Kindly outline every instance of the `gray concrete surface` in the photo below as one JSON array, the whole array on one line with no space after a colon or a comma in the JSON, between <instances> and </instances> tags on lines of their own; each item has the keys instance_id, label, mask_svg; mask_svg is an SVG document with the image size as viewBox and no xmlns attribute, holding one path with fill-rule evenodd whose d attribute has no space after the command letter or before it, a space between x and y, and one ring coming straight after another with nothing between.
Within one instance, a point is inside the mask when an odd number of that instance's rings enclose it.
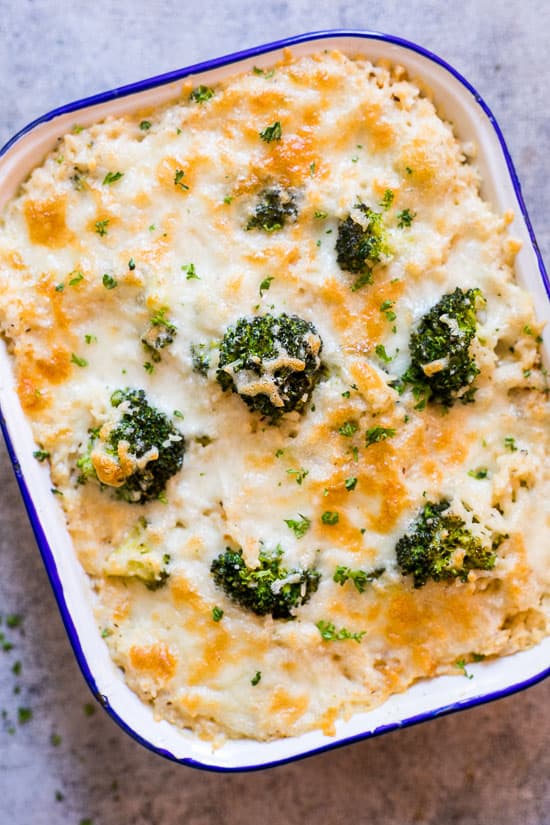
<instances>
[{"instance_id":1,"label":"gray concrete surface","mask_svg":"<svg viewBox=\"0 0 550 825\"><path fill-rule=\"evenodd\" d=\"M99 709L89 715L90 696L70 650L3 447L0 457L0 610L4 617L3 633L15 647L0 654L0 825L130 825L202 825L379 823L386 825L547 825L550 821L550 752L547 746L550 718L550 681L505 700L268 772L227 776L202 773L170 764L134 743ZM467 76L492 106L508 139L543 253L549 261L550 231L546 217L550 210L549 156L550 140L548 37L550 30L550 3L546 0L465 0L456 4L431 0L336 0L332 2L227 0L191 3L186 0L111 1L0 0L0 144L37 114L71 99L261 42L309 30L339 27L379 29L413 39L445 57ZM16 612L25 616L21 628L5 628L5 616ZM33 717L21 725L17 708L31 708ZM20 661L20 675L11 670Z\"/></svg>"}]
</instances>

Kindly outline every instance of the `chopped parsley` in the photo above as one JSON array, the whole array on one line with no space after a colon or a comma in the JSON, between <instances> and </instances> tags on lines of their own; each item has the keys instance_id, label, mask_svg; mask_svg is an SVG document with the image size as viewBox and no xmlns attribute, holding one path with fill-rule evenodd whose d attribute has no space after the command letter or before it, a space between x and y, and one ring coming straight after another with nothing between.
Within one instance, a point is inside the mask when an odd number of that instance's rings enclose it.
<instances>
[{"instance_id":1,"label":"chopped parsley","mask_svg":"<svg viewBox=\"0 0 550 825\"><path fill-rule=\"evenodd\" d=\"M151 324L154 326L160 326L165 328L167 332L173 335L177 334L177 327L167 319L166 315L169 311L169 307L162 307L155 311L151 317Z\"/></svg>"},{"instance_id":2,"label":"chopped parsley","mask_svg":"<svg viewBox=\"0 0 550 825\"><path fill-rule=\"evenodd\" d=\"M402 229L407 228L411 226L412 222L416 216L416 212L412 212L407 208L398 213L397 218L397 226Z\"/></svg>"},{"instance_id":3,"label":"chopped parsley","mask_svg":"<svg viewBox=\"0 0 550 825\"><path fill-rule=\"evenodd\" d=\"M274 76L275 72L275 69L266 70L259 68L261 67L254 66L253 69L253 73L260 76L264 76L267 80Z\"/></svg>"},{"instance_id":4,"label":"chopped parsley","mask_svg":"<svg viewBox=\"0 0 550 825\"><path fill-rule=\"evenodd\" d=\"M154 366L151 362L147 361L148 362L144 362L143 366L146 371L150 374L152 374L154 370Z\"/></svg>"},{"instance_id":5,"label":"chopped parsley","mask_svg":"<svg viewBox=\"0 0 550 825\"><path fill-rule=\"evenodd\" d=\"M49 451L39 449L33 452L33 457L39 461L40 462L42 462L46 460L50 455Z\"/></svg>"},{"instance_id":6,"label":"chopped parsley","mask_svg":"<svg viewBox=\"0 0 550 825\"><path fill-rule=\"evenodd\" d=\"M189 190L189 186L183 181L185 175L185 171L181 169L176 169L174 177L174 185L179 188L183 191Z\"/></svg>"},{"instance_id":7,"label":"chopped parsley","mask_svg":"<svg viewBox=\"0 0 550 825\"><path fill-rule=\"evenodd\" d=\"M345 566L337 566L332 580L342 586L348 581L352 581L355 587L359 593L363 593L368 585L381 576L385 572L385 568L381 567L369 572L364 571L359 569L355 570Z\"/></svg>"},{"instance_id":8,"label":"chopped parsley","mask_svg":"<svg viewBox=\"0 0 550 825\"><path fill-rule=\"evenodd\" d=\"M224 615L224 610L217 606L215 606L212 610L212 617L213 621L217 623L220 622Z\"/></svg>"},{"instance_id":9,"label":"chopped parsley","mask_svg":"<svg viewBox=\"0 0 550 825\"><path fill-rule=\"evenodd\" d=\"M488 469L485 467L481 467L475 470L468 470L468 476L477 479L484 479L488 477Z\"/></svg>"},{"instance_id":10,"label":"chopped parsley","mask_svg":"<svg viewBox=\"0 0 550 825\"><path fill-rule=\"evenodd\" d=\"M356 477L350 477L346 478L344 483L345 485L345 489L349 492L353 491L356 487L358 481Z\"/></svg>"},{"instance_id":11,"label":"chopped parsley","mask_svg":"<svg viewBox=\"0 0 550 825\"><path fill-rule=\"evenodd\" d=\"M62 740L61 736L60 735L56 733L52 733L50 737L50 744L55 747L57 747L61 744Z\"/></svg>"},{"instance_id":12,"label":"chopped parsley","mask_svg":"<svg viewBox=\"0 0 550 825\"><path fill-rule=\"evenodd\" d=\"M269 276L265 278L264 278L260 284L259 289L260 298L262 296L264 292L269 290L272 282L274 280L274 276Z\"/></svg>"},{"instance_id":13,"label":"chopped parsley","mask_svg":"<svg viewBox=\"0 0 550 825\"><path fill-rule=\"evenodd\" d=\"M464 659L460 659L455 662L455 666L460 669L465 677L469 679L473 679L473 674L469 673L466 669L466 663Z\"/></svg>"},{"instance_id":14,"label":"chopped parsley","mask_svg":"<svg viewBox=\"0 0 550 825\"><path fill-rule=\"evenodd\" d=\"M339 434L345 437L352 437L358 430L358 423L352 420L348 420L341 425L338 430Z\"/></svg>"},{"instance_id":15,"label":"chopped parsley","mask_svg":"<svg viewBox=\"0 0 550 825\"><path fill-rule=\"evenodd\" d=\"M200 278L196 272L195 265L192 263L181 266L182 271L186 272L186 280L200 280Z\"/></svg>"},{"instance_id":16,"label":"chopped parsley","mask_svg":"<svg viewBox=\"0 0 550 825\"><path fill-rule=\"evenodd\" d=\"M106 235L108 230L109 219L105 219L103 220L99 220L95 222L95 231L98 235L102 237Z\"/></svg>"},{"instance_id":17,"label":"chopped parsley","mask_svg":"<svg viewBox=\"0 0 550 825\"><path fill-rule=\"evenodd\" d=\"M60 283L55 286L55 291L58 292L62 292L64 289L64 283Z\"/></svg>"},{"instance_id":18,"label":"chopped parsley","mask_svg":"<svg viewBox=\"0 0 550 825\"><path fill-rule=\"evenodd\" d=\"M284 520L287 526L294 532L295 536L299 539L303 537L306 533L311 525L311 520L302 514L299 514L301 520L286 519Z\"/></svg>"},{"instance_id":19,"label":"chopped parsley","mask_svg":"<svg viewBox=\"0 0 550 825\"><path fill-rule=\"evenodd\" d=\"M215 94L214 89L205 85L200 85L191 91L189 99L194 102L202 104L212 98Z\"/></svg>"},{"instance_id":20,"label":"chopped parsley","mask_svg":"<svg viewBox=\"0 0 550 825\"><path fill-rule=\"evenodd\" d=\"M88 344L96 343L98 339L97 338L94 334L85 334L84 338L87 345Z\"/></svg>"},{"instance_id":21,"label":"chopped parsley","mask_svg":"<svg viewBox=\"0 0 550 825\"><path fill-rule=\"evenodd\" d=\"M314 218L322 220L327 219L328 215L326 212L318 210L317 209L314 213Z\"/></svg>"},{"instance_id":22,"label":"chopped parsley","mask_svg":"<svg viewBox=\"0 0 550 825\"><path fill-rule=\"evenodd\" d=\"M139 124L139 126L140 130L144 131L148 131L151 127L151 122L147 120L142 120Z\"/></svg>"},{"instance_id":23,"label":"chopped parsley","mask_svg":"<svg viewBox=\"0 0 550 825\"><path fill-rule=\"evenodd\" d=\"M320 633L323 640L328 641L355 640L359 644L367 631L351 632L344 627L337 631L334 624L327 621L321 620L316 623L316 626Z\"/></svg>"},{"instance_id":24,"label":"chopped parsley","mask_svg":"<svg viewBox=\"0 0 550 825\"><path fill-rule=\"evenodd\" d=\"M396 429L377 426L366 431L366 447L371 445L393 437L396 433Z\"/></svg>"},{"instance_id":25,"label":"chopped parsley","mask_svg":"<svg viewBox=\"0 0 550 825\"><path fill-rule=\"evenodd\" d=\"M532 328L528 325L524 325L523 330L524 334L534 337L536 343L542 343L543 339L541 335L536 334Z\"/></svg>"},{"instance_id":26,"label":"chopped parsley","mask_svg":"<svg viewBox=\"0 0 550 825\"><path fill-rule=\"evenodd\" d=\"M280 140L282 136L282 129L280 121L275 121L274 123L267 127L259 133L260 138L265 142L269 143L275 140Z\"/></svg>"},{"instance_id":27,"label":"chopped parsley","mask_svg":"<svg viewBox=\"0 0 550 825\"><path fill-rule=\"evenodd\" d=\"M117 287L118 283L116 279L107 273L103 275L102 281L103 285L106 289L111 290Z\"/></svg>"},{"instance_id":28,"label":"chopped parsley","mask_svg":"<svg viewBox=\"0 0 550 825\"><path fill-rule=\"evenodd\" d=\"M511 436L508 436L504 438L504 444L506 448L513 452L517 451L518 447L517 449L515 438Z\"/></svg>"},{"instance_id":29,"label":"chopped parsley","mask_svg":"<svg viewBox=\"0 0 550 825\"><path fill-rule=\"evenodd\" d=\"M380 310L385 316L388 321L391 322L395 321L396 317L397 317L395 313L392 308L394 305L394 301L390 300L384 300L380 306Z\"/></svg>"},{"instance_id":30,"label":"chopped parsley","mask_svg":"<svg viewBox=\"0 0 550 825\"><path fill-rule=\"evenodd\" d=\"M130 271L134 271L136 267L136 264L134 259L133 257L129 259L128 264L128 268Z\"/></svg>"},{"instance_id":31,"label":"chopped parsley","mask_svg":"<svg viewBox=\"0 0 550 825\"><path fill-rule=\"evenodd\" d=\"M375 348L375 353L380 359L386 363L392 362L392 356L388 355L383 344L378 344Z\"/></svg>"},{"instance_id":32,"label":"chopped parsley","mask_svg":"<svg viewBox=\"0 0 550 825\"><path fill-rule=\"evenodd\" d=\"M302 467L299 470L295 469L287 469L287 474L295 476L295 480L298 485L301 485L309 472Z\"/></svg>"},{"instance_id":33,"label":"chopped parsley","mask_svg":"<svg viewBox=\"0 0 550 825\"><path fill-rule=\"evenodd\" d=\"M251 679L250 683L252 686L256 686L260 681L262 676L261 671L257 671L253 678Z\"/></svg>"},{"instance_id":34,"label":"chopped parsley","mask_svg":"<svg viewBox=\"0 0 550 825\"><path fill-rule=\"evenodd\" d=\"M105 176L103 180L103 185L110 185L116 182L121 179L125 174L117 170L117 172L108 172Z\"/></svg>"},{"instance_id":35,"label":"chopped parsley","mask_svg":"<svg viewBox=\"0 0 550 825\"><path fill-rule=\"evenodd\" d=\"M73 363L80 367L84 367L88 366L88 362L85 358L81 358L74 353L72 353L71 356L71 363Z\"/></svg>"},{"instance_id":36,"label":"chopped parsley","mask_svg":"<svg viewBox=\"0 0 550 825\"><path fill-rule=\"evenodd\" d=\"M386 189L379 205L386 211L390 208L393 202L394 198L394 192L390 189Z\"/></svg>"},{"instance_id":37,"label":"chopped parsley","mask_svg":"<svg viewBox=\"0 0 550 825\"><path fill-rule=\"evenodd\" d=\"M69 281L69 286L74 286L81 282L84 278L84 276L82 272L78 270L71 273L70 273L72 276Z\"/></svg>"},{"instance_id":38,"label":"chopped parsley","mask_svg":"<svg viewBox=\"0 0 550 825\"><path fill-rule=\"evenodd\" d=\"M328 511L324 511L321 517L321 520L323 524L334 526L339 522L339 513L335 511L330 511L326 510Z\"/></svg>"}]
</instances>

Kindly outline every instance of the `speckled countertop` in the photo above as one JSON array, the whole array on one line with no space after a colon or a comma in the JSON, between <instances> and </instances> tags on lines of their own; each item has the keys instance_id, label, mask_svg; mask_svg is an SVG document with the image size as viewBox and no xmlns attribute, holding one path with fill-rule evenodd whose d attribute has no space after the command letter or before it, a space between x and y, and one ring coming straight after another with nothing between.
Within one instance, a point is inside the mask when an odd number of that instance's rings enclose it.
<instances>
[{"instance_id":1,"label":"speckled countertop","mask_svg":"<svg viewBox=\"0 0 550 825\"><path fill-rule=\"evenodd\" d=\"M550 821L550 681L498 702L266 772L225 776L198 772L169 763L133 742L93 702L72 655L3 446L0 455L0 613L4 618L4 647L15 646L0 653L0 825L190 825L245 825L269 820L272 825L373 822L385 825L548 825ZM411 39L443 56L465 74L486 99L499 119L515 161L543 255L550 261L550 184L548 174L550 151L549 63L550 3L546 0L466 0L456 4L426 0L317 0L275 0L260 3L249 0L205 0L198 6L185 0L118 1L0 0L0 144L38 114L72 99L238 49L304 31L338 27L379 29ZM7 614L21 614L21 626L5 628Z\"/></svg>"}]
</instances>

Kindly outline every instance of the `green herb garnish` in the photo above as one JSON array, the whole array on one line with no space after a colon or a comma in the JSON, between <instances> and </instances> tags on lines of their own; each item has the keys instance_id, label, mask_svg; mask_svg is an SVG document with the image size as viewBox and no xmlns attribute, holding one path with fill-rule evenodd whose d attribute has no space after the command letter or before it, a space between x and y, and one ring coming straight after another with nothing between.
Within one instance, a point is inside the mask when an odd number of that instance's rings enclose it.
<instances>
[{"instance_id":1,"label":"green herb garnish","mask_svg":"<svg viewBox=\"0 0 550 825\"><path fill-rule=\"evenodd\" d=\"M392 428L388 428L377 426L366 431L366 445L367 447L371 445L395 436L396 430Z\"/></svg>"},{"instance_id":2,"label":"green herb garnish","mask_svg":"<svg viewBox=\"0 0 550 825\"><path fill-rule=\"evenodd\" d=\"M295 469L287 469L287 474L295 476L295 480L298 485L301 485L309 472L302 467L299 470Z\"/></svg>"},{"instance_id":3,"label":"green herb garnish","mask_svg":"<svg viewBox=\"0 0 550 825\"><path fill-rule=\"evenodd\" d=\"M205 85L200 85L191 91L189 99L197 103L201 104L207 101L213 97L215 93L213 88L209 87Z\"/></svg>"},{"instance_id":4,"label":"green herb garnish","mask_svg":"<svg viewBox=\"0 0 550 825\"><path fill-rule=\"evenodd\" d=\"M416 216L416 212L412 212L407 208L398 213L397 218L397 226L402 229L407 228L411 226L412 222Z\"/></svg>"},{"instance_id":5,"label":"green herb garnish","mask_svg":"<svg viewBox=\"0 0 550 825\"><path fill-rule=\"evenodd\" d=\"M299 514L301 520L286 519L284 520L287 526L294 532L295 536L299 539L303 537L306 533L311 525L311 520L302 514Z\"/></svg>"},{"instance_id":6,"label":"green herb garnish","mask_svg":"<svg viewBox=\"0 0 550 825\"><path fill-rule=\"evenodd\" d=\"M103 180L103 185L109 185L114 183L121 179L125 174L117 170L117 172L108 172L105 176Z\"/></svg>"},{"instance_id":7,"label":"green herb garnish","mask_svg":"<svg viewBox=\"0 0 550 825\"><path fill-rule=\"evenodd\" d=\"M276 121L272 124L259 133L260 138L267 143L269 143L275 140L280 140L282 136L282 129L280 121Z\"/></svg>"},{"instance_id":8,"label":"green herb garnish","mask_svg":"<svg viewBox=\"0 0 550 825\"><path fill-rule=\"evenodd\" d=\"M336 629L334 624L327 621L321 620L316 623L316 625L324 641L330 641L353 640L359 644L367 631L355 632L351 632L344 628L337 630Z\"/></svg>"},{"instance_id":9,"label":"green herb garnish","mask_svg":"<svg viewBox=\"0 0 550 825\"><path fill-rule=\"evenodd\" d=\"M111 290L117 287L118 283L116 279L107 273L103 275L102 281L103 285L106 289Z\"/></svg>"},{"instance_id":10,"label":"green herb garnish","mask_svg":"<svg viewBox=\"0 0 550 825\"><path fill-rule=\"evenodd\" d=\"M345 437L352 437L358 430L358 423L352 420L348 420L341 425L338 430L339 434Z\"/></svg>"},{"instance_id":11,"label":"green herb garnish","mask_svg":"<svg viewBox=\"0 0 550 825\"><path fill-rule=\"evenodd\" d=\"M185 175L185 171L181 169L176 169L174 177L174 185L179 188L183 191L189 190L189 186L183 181Z\"/></svg>"},{"instance_id":12,"label":"green herb garnish","mask_svg":"<svg viewBox=\"0 0 550 825\"><path fill-rule=\"evenodd\" d=\"M347 581L351 581L359 593L363 593L368 585L381 576L385 572L385 568L378 568L370 572L360 570L353 570L347 566L338 565L333 576L333 581L343 586Z\"/></svg>"},{"instance_id":13,"label":"green herb garnish","mask_svg":"<svg viewBox=\"0 0 550 825\"><path fill-rule=\"evenodd\" d=\"M71 356L71 363L73 363L80 367L84 367L88 366L88 362L85 358L81 358L74 353L72 353Z\"/></svg>"},{"instance_id":14,"label":"green herb garnish","mask_svg":"<svg viewBox=\"0 0 550 825\"><path fill-rule=\"evenodd\" d=\"M98 235L102 237L106 235L108 230L109 219L105 219L103 220L99 220L95 222L95 230Z\"/></svg>"},{"instance_id":15,"label":"green herb garnish","mask_svg":"<svg viewBox=\"0 0 550 825\"><path fill-rule=\"evenodd\" d=\"M263 296L264 292L269 290L272 282L274 280L274 276L269 276L265 278L264 278L260 284L259 291L260 297Z\"/></svg>"}]
</instances>

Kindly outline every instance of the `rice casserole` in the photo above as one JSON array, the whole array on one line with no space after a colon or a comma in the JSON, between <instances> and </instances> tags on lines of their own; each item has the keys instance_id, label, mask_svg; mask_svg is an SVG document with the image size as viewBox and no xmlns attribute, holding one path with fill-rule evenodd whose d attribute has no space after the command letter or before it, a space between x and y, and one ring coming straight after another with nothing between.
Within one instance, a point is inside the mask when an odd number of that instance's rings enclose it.
<instances>
[{"instance_id":1,"label":"rice casserole","mask_svg":"<svg viewBox=\"0 0 550 825\"><path fill-rule=\"evenodd\" d=\"M461 144L422 86L400 67L330 50L242 73L212 87L185 82L173 104L73 128L22 185L0 221L0 324L14 367L20 402L33 427L37 460L49 462L52 484L81 564L91 580L98 628L129 686L163 718L216 743L228 738L272 739L318 729L331 737L337 720L378 705L417 680L450 673L464 679L470 662L526 649L548 635L550 611L549 418L547 383L540 353L542 330L529 295L514 281L513 264L520 245L507 233L513 214L497 215L481 196L474 146Z\"/></svg>"}]
</instances>

